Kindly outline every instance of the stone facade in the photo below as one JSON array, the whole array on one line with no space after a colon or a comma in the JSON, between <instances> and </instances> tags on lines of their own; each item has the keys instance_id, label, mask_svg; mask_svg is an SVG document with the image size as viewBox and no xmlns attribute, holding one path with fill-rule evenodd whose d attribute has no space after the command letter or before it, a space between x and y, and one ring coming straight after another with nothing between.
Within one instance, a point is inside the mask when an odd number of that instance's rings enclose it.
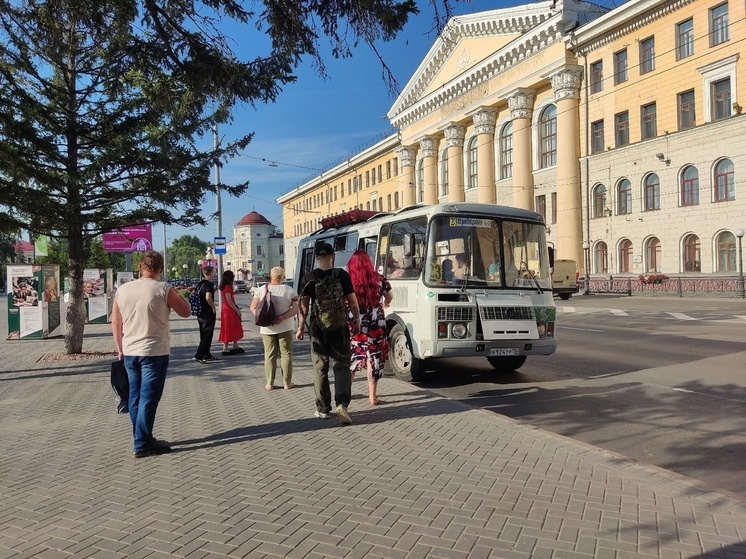
<instances>
[{"instance_id":1,"label":"stone facade","mask_svg":"<svg viewBox=\"0 0 746 559\"><path fill-rule=\"evenodd\" d=\"M334 169L280 197L289 246L298 246L291 239L314 232L321 218L355 208L391 211L413 203L466 202L494 203L537 210L544 215L558 258L577 259L580 270L595 274L692 273L735 273L735 230L746 226L746 196L739 187L745 162L738 77L746 68L739 52L745 6L714 0L632 0L613 10L575 0L531 4L453 18L387 114L398 132ZM398 168L391 178L375 185L358 181L359 189L344 188L359 177L393 161ZM289 253L290 267L296 258Z\"/></svg>"},{"instance_id":2,"label":"stone facade","mask_svg":"<svg viewBox=\"0 0 746 559\"><path fill-rule=\"evenodd\" d=\"M225 270L232 270L238 279L248 279L254 276L268 275L271 268L275 266L285 267L286 263L285 258L284 235L262 215L253 211L241 219L233 228L233 237L226 245L226 254L223 259Z\"/></svg>"}]
</instances>

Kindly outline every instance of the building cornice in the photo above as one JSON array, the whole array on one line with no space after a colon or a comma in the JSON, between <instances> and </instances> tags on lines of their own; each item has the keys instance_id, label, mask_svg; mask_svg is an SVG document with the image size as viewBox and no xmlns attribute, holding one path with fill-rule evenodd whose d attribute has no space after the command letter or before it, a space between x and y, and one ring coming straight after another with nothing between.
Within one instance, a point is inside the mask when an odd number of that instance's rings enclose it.
<instances>
[{"instance_id":1,"label":"building cornice","mask_svg":"<svg viewBox=\"0 0 746 559\"><path fill-rule=\"evenodd\" d=\"M567 31L577 25L578 21L600 16L603 12L601 7L586 2L573 0L566 3L561 0L554 2L541 2L507 9L493 10L451 20L388 113L390 123L401 130L463 96L465 92L486 87L487 82L519 64L553 44L567 40ZM444 84L437 90L425 95L432 82L459 47L462 39L491 36L520 35L502 48Z\"/></svg>"},{"instance_id":2,"label":"building cornice","mask_svg":"<svg viewBox=\"0 0 746 559\"><path fill-rule=\"evenodd\" d=\"M589 52L616 41L694 2L696 0L631 0L612 11L585 25L573 33L570 43L572 50L576 52Z\"/></svg>"}]
</instances>

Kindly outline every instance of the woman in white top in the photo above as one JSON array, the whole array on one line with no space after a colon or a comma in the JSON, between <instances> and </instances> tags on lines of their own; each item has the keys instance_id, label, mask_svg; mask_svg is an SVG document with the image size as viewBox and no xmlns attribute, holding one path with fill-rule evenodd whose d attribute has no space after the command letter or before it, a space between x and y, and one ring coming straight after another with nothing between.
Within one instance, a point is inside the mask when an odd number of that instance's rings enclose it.
<instances>
[{"instance_id":1,"label":"woman in white top","mask_svg":"<svg viewBox=\"0 0 746 559\"><path fill-rule=\"evenodd\" d=\"M297 301L298 295L293 288L283 283L285 273L283 267L273 267L270 272L270 282L256 291L250 309L256 316L260 302L269 289L270 299L275 309L276 319L272 325L260 327L260 331L264 345L265 359L266 390L274 390L275 370L279 352L285 390L292 388L292 348L295 325L294 318L298 311Z\"/></svg>"}]
</instances>

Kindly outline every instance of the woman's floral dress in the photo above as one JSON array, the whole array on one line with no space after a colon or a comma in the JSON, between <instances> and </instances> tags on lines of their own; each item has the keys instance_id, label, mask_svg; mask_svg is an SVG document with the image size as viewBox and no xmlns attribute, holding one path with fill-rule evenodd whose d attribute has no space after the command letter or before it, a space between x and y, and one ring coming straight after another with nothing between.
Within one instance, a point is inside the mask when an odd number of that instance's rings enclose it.
<instances>
[{"instance_id":1,"label":"woman's floral dress","mask_svg":"<svg viewBox=\"0 0 746 559\"><path fill-rule=\"evenodd\" d=\"M383 370L388 353L388 341L385 317L382 300L384 293L391 291L391 285L385 277L377 274L379 285L379 301L377 305L371 308L360 308L361 322L361 329L359 334L351 337L351 372L367 371L367 362L370 361L372 380L378 381L383 375ZM352 313L348 312L348 321L352 322Z\"/></svg>"}]
</instances>

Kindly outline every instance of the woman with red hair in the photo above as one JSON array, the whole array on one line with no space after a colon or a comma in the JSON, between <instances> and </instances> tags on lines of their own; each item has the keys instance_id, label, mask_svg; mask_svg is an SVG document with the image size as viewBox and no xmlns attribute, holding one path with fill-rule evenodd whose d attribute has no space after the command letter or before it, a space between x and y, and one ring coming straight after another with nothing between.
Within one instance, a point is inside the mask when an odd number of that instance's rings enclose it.
<instances>
[{"instance_id":1,"label":"woman with red hair","mask_svg":"<svg viewBox=\"0 0 746 559\"><path fill-rule=\"evenodd\" d=\"M361 321L360 333L351 337L351 374L354 378L355 373L362 370L367 370L369 390L369 400L372 406L379 403L376 393L378 380L383 376L383 369L388 353L388 343L384 307L388 307L392 299L391 286L386 278L375 272L370 258L364 250L357 250L352 255L347 266L359 304Z\"/></svg>"}]
</instances>

